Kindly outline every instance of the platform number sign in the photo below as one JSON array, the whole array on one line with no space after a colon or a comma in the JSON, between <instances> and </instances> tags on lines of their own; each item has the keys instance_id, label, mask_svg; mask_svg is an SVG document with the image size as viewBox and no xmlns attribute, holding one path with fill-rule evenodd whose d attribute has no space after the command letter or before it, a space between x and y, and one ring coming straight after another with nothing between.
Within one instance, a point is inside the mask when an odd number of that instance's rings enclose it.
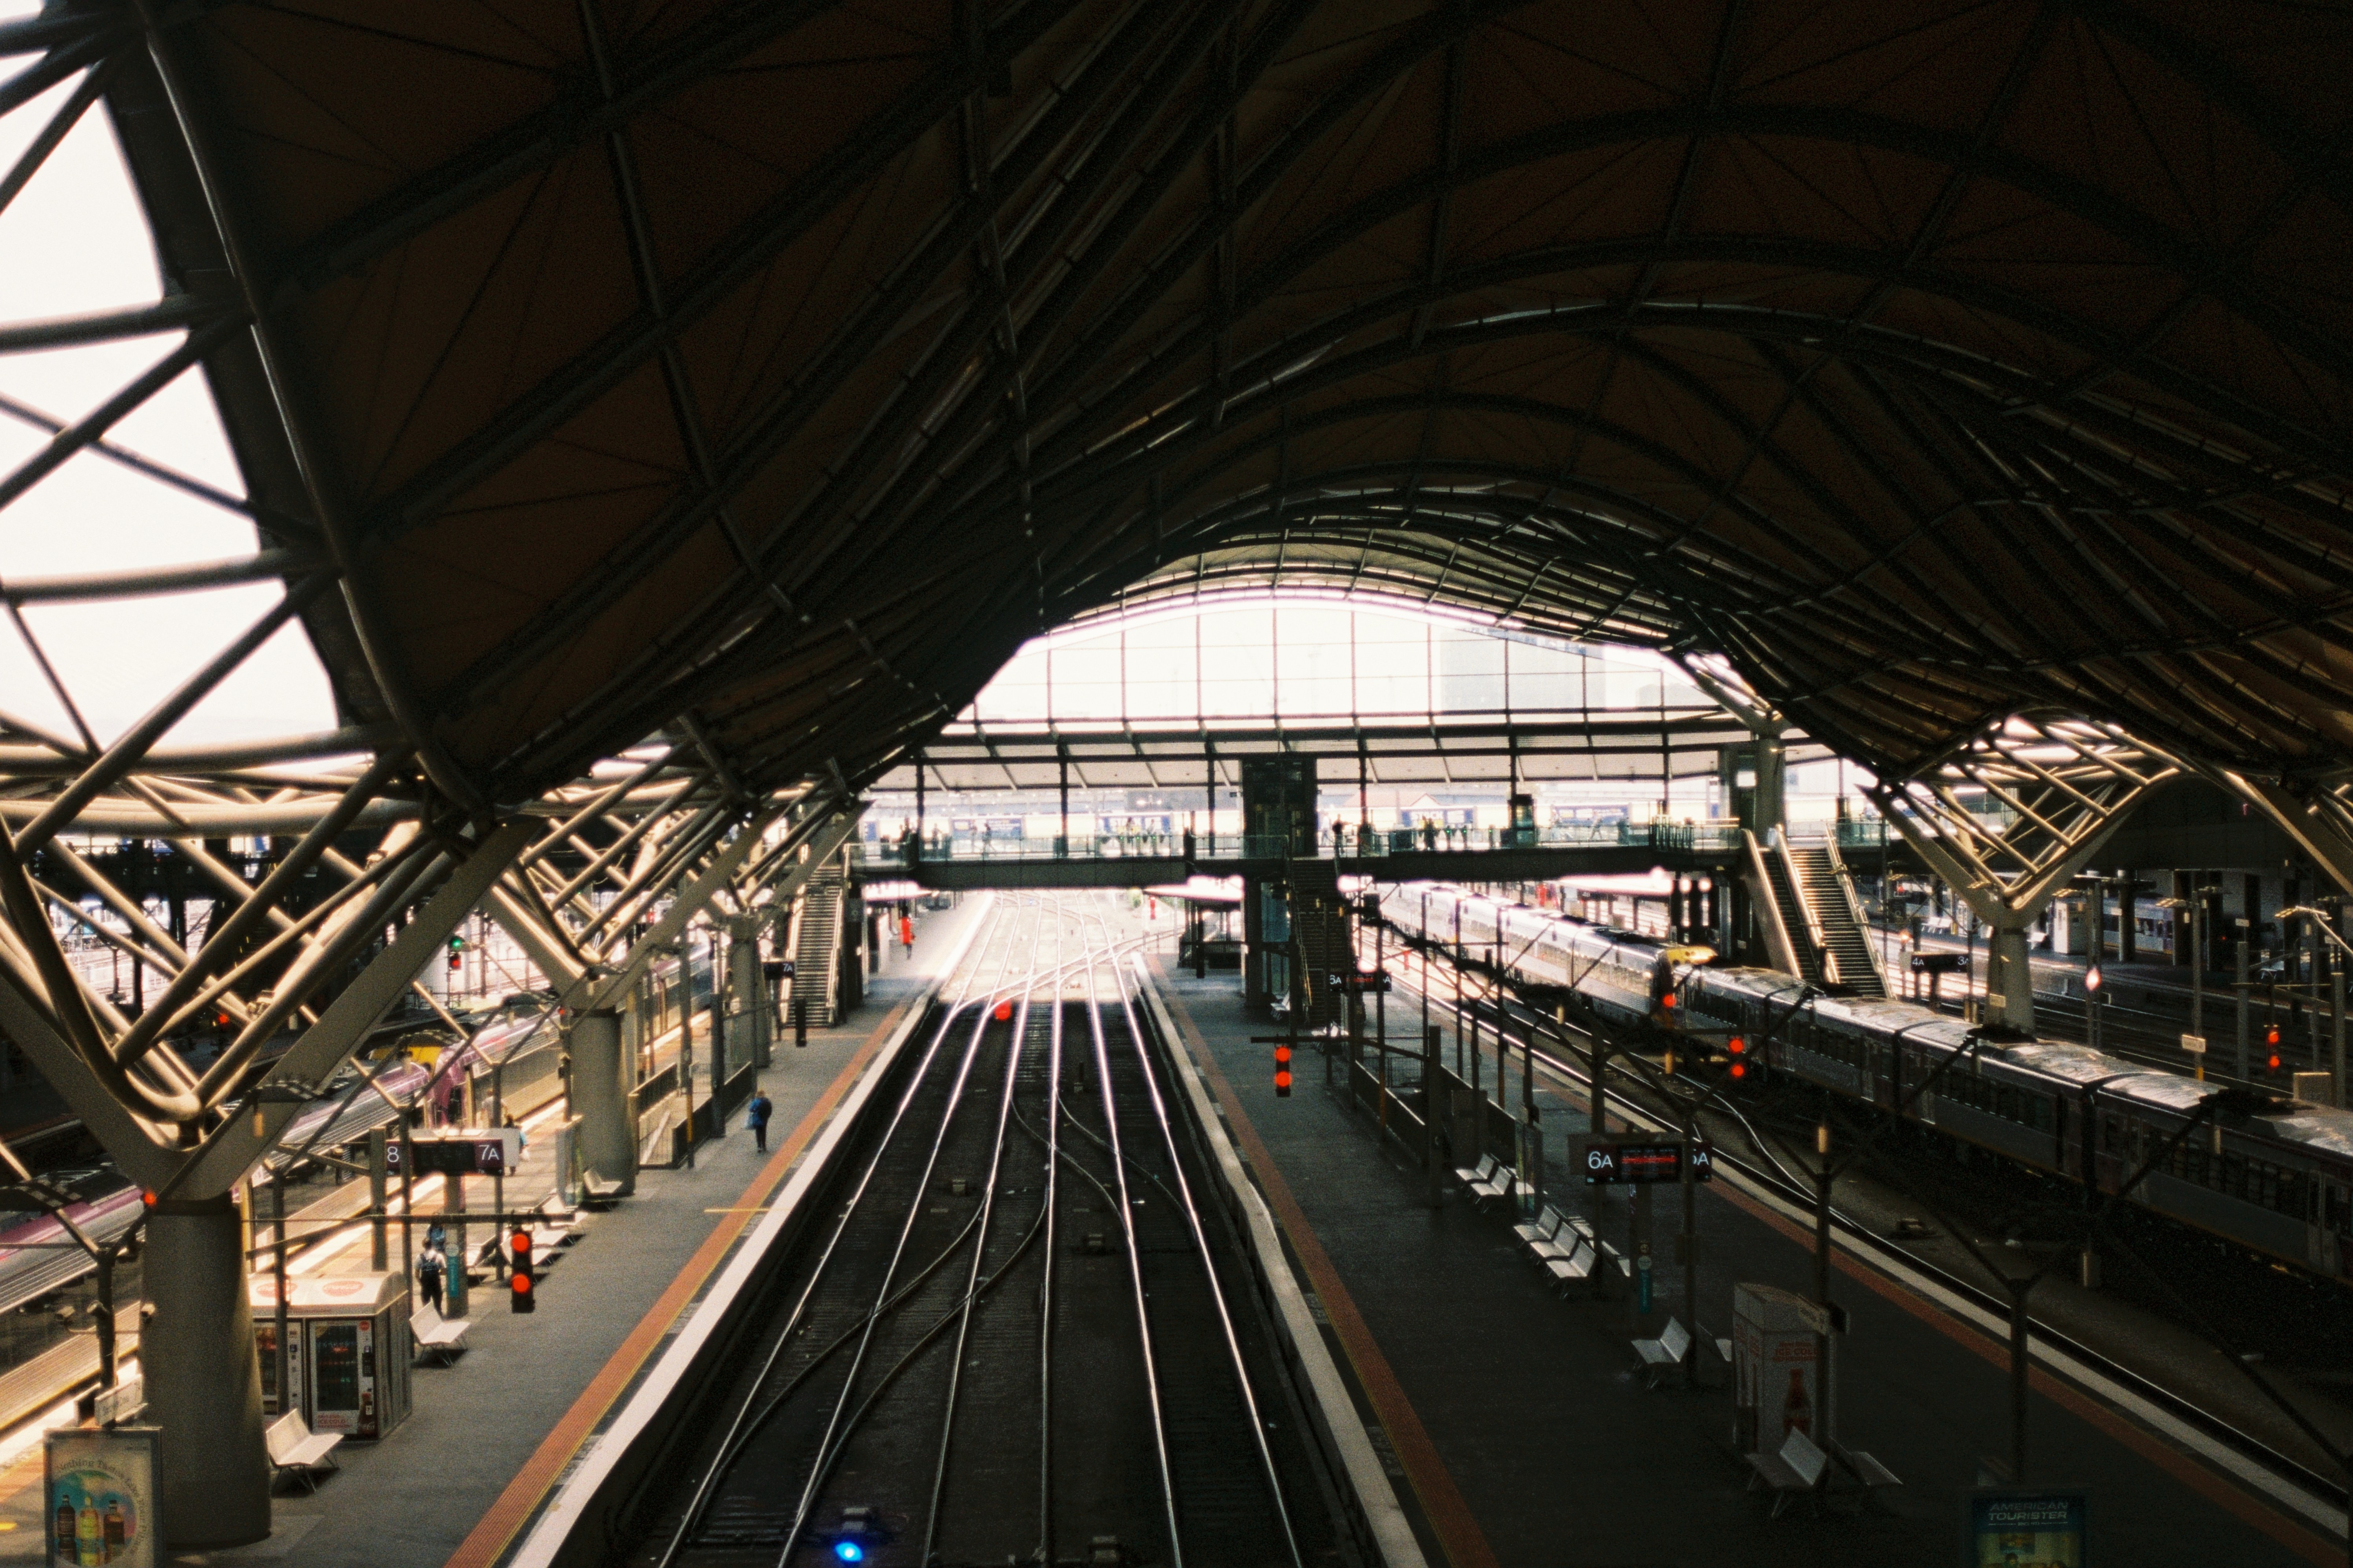
<instances>
[{"instance_id":1,"label":"platform number sign","mask_svg":"<svg viewBox=\"0 0 2353 1568\"><path fill-rule=\"evenodd\" d=\"M512 1171L520 1155L520 1137L513 1129L494 1129L407 1141L406 1151L414 1153L413 1175L443 1174L505 1175ZM396 1178L403 1173L406 1154L400 1141L387 1142L386 1162L388 1173Z\"/></svg>"},{"instance_id":2,"label":"platform number sign","mask_svg":"<svg viewBox=\"0 0 2353 1568\"><path fill-rule=\"evenodd\" d=\"M1644 1184L1681 1182L1686 1145L1675 1141L1595 1142L1587 1147L1585 1178L1588 1184ZM1712 1179L1712 1150L1704 1142L1690 1146L1693 1180L1704 1182Z\"/></svg>"}]
</instances>

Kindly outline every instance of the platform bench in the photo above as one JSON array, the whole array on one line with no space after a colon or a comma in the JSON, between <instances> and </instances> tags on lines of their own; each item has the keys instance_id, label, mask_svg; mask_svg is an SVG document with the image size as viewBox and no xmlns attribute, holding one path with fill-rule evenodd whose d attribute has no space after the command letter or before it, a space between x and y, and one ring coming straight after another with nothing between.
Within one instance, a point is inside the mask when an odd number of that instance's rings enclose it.
<instances>
[{"instance_id":1,"label":"platform bench","mask_svg":"<svg viewBox=\"0 0 2353 1568\"><path fill-rule=\"evenodd\" d=\"M623 1194L622 1184L601 1175L592 1171L583 1172L582 1182L587 1203L601 1206L608 1205L618 1201Z\"/></svg>"},{"instance_id":2,"label":"platform bench","mask_svg":"<svg viewBox=\"0 0 2353 1568\"><path fill-rule=\"evenodd\" d=\"M1599 1256L1589 1238L1577 1232L1573 1246L1558 1256L1549 1256L1543 1258L1544 1266L1556 1285L1566 1290L1567 1287L1590 1280Z\"/></svg>"},{"instance_id":3,"label":"platform bench","mask_svg":"<svg viewBox=\"0 0 2353 1568\"><path fill-rule=\"evenodd\" d=\"M1814 1493L1819 1510L1819 1489L1828 1461L1824 1451L1811 1441L1806 1433L1792 1427L1777 1453L1756 1453L1746 1456L1751 1469L1751 1490L1760 1482L1773 1489L1776 1495L1769 1517L1778 1518L1791 1496L1801 1493Z\"/></svg>"},{"instance_id":4,"label":"platform bench","mask_svg":"<svg viewBox=\"0 0 2353 1568\"><path fill-rule=\"evenodd\" d=\"M315 1493L319 1474L334 1472L339 1467L330 1456L343 1440L342 1434L312 1434L301 1412L290 1409L266 1428L267 1453L273 1468L272 1486L290 1477L301 1480L307 1490Z\"/></svg>"},{"instance_id":5,"label":"platform bench","mask_svg":"<svg viewBox=\"0 0 2353 1568\"><path fill-rule=\"evenodd\" d=\"M1632 1347L1642 1365L1648 1386L1655 1387L1660 1374L1667 1370L1683 1365L1693 1346L1692 1335L1677 1318L1671 1317L1663 1331L1657 1338L1633 1340Z\"/></svg>"},{"instance_id":6,"label":"platform bench","mask_svg":"<svg viewBox=\"0 0 2353 1568\"><path fill-rule=\"evenodd\" d=\"M1533 1220L1522 1222L1514 1226L1514 1233L1523 1244L1533 1248L1554 1240L1566 1219L1556 1207L1546 1205Z\"/></svg>"},{"instance_id":7,"label":"platform bench","mask_svg":"<svg viewBox=\"0 0 2353 1568\"><path fill-rule=\"evenodd\" d=\"M1476 1205L1508 1199L1515 1189L1516 1173L1504 1166L1492 1156L1483 1156L1479 1165L1474 1168L1474 1177L1466 1184Z\"/></svg>"},{"instance_id":8,"label":"platform bench","mask_svg":"<svg viewBox=\"0 0 2353 1568\"><path fill-rule=\"evenodd\" d=\"M429 1356L437 1357L443 1365L448 1364L456 1354L466 1348L464 1342L470 1323L467 1319L447 1320L430 1304L419 1307L410 1319L410 1327L419 1362Z\"/></svg>"},{"instance_id":9,"label":"platform bench","mask_svg":"<svg viewBox=\"0 0 2353 1568\"><path fill-rule=\"evenodd\" d=\"M1590 1254L1593 1247L1592 1229L1587 1222L1573 1216L1563 1216L1561 1224L1551 1238L1532 1246L1531 1250L1538 1261L1545 1264L1569 1259L1581 1251Z\"/></svg>"},{"instance_id":10,"label":"platform bench","mask_svg":"<svg viewBox=\"0 0 2353 1568\"><path fill-rule=\"evenodd\" d=\"M543 1260L552 1256L555 1247L568 1244L584 1233L575 1222L575 1211L556 1195L552 1194L535 1208L540 1219L533 1227L533 1242L535 1249Z\"/></svg>"}]
</instances>

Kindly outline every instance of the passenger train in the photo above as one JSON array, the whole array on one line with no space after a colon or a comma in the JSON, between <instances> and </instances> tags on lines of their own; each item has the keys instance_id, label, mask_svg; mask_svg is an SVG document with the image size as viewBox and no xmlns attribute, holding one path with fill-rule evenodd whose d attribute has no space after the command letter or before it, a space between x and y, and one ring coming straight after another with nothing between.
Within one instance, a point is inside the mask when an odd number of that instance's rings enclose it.
<instances>
[{"instance_id":1,"label":"passenger train","mask_svg":"<svg viewBox=\"0 0 2353 1568\"><path fill-rule=\"evenodd\" d=\"M385 1097L421 1109L460 1071L478 1073L554 1042L555 1034L541 1013L501 1011L460 1046L443 1051L432 1068L400 1058L373 1071L384 1095L364 1089L352 1094L358 1070L348 1065L291 1119L265 1163L275 1171L308 1149L331 1152L359 1142L376 1127L393 1123L397 1117ZM58 1219L47 1213L26 1213L0 1223L0 1312L12 1311L76 1282L93 1268L86 1251L63 1244L70 1238ZM128 1230L142 1213L140 1190L109 1163L89 1167L43 1173L44 1182L71 1195L63 1212L100 1246L112 1241ZM698 965L692 978L707 986L707 965ZM675 981L675 961L667 978Z\"/></svg>"},{"instance_id":2,"label":"passenger train","mask_svg":"<svg viewBox=\"0 0 2353 1568\"><path fill-rule=\"evenodd\" d=\"M1683 1027L1742 1032L1767 1069L1871 1105L2033 1171L2110 1194L2211 1099L2211 1125L2195 1130L2126 1196L2130 1204L2325 1278L2353 1278L2353 1113L2193 1079L2063 1042L1980 1043L1962 1020L1901 1000L1828 994L1788 973L1704 962L1674 963L1661 940L1437 884L1404 883L1381 897L1384 918L1408 936L1499 950L1503 970L1525 995L1576 996L1605 1023L1650 1030L1654 995L1672 986ZM1926 1095L1914 1092L1948 1058L1965 1052Z\"/></svg>"}]
</instances>

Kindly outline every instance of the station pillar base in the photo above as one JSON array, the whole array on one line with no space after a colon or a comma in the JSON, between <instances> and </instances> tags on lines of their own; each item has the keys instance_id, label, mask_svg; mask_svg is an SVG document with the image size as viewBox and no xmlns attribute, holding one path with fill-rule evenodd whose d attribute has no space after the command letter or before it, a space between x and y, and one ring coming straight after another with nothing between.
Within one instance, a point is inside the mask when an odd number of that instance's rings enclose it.
<instances>
[{"instance_id":1,"label":"station pillar base","mask_svg":"<svg viewBox=\"0 0 2353 1568\"><path fill-rule=\"evenodd\" d=\"M159 1203L149 1219L142 1293L153 1310L142 1332L141 1359L150 1422L159 1427L159 1500L168 1548L174 1552L230 1547L266 1539L271 1529L270 1490L256 1343L248 1304L240 1216L229 1195Z\"/></svg>"},{"instance_id":2,"label":"station pillar base","mask_svg":"<svg viewBox=\"0 0 2353 1568\"><path fill-rule=\"evenodd\" d=\"M2001 1023L2031 1037L2035 1032L2033 990L2029 952L2029 932L2024 930L1997 926L1990 931L1987 978L1988 1023Z\"/></svg>"},{"instance_id":3,"label":"station pillar base","mask_svg":"<svg viewBox=\"0 0 2353 1568\"><path fill-rule=\"evenodd\" d=\"M579 1018L570 1037L573 1110L580 1121L579 1147L584 1167L602 1178L618 1183L624 1194L633 1192L637 1167L635 1141L630 1124L620 1016L615 1009L588 1012Z\"/></svg>"}]
</instances>

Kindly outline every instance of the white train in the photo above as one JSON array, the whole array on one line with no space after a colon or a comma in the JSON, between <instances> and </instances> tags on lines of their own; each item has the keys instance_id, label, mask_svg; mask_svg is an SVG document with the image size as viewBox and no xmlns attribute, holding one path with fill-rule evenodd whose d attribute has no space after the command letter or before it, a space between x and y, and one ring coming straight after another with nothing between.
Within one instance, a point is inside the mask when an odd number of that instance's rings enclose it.
<instances>
[{"instance_id":1,"label":"white train","mask_svg":"<svg viewBox=\"0 0 2353 1568\"><path fill-rule=\"evenodd\" d=\"M1679 1015L1689 1027L1740 1030L1767 1074L1785 1074L1880 1108L2034 1170L2111 1194L2211 1099L2210 1116L2126 1196L2127 1202L2332 1279L2353 1276L2353 1112L2210 1084L2067 1043L1977 1044L1961 1020L1904 1001L1810 994L1802 979L1781 972L1704 963L1669 965ZM1382 896L1383 915L1400 931L1493 952L1524 995L1574 994L1605 1021L1633 1029L1651 1029L1653 982L1665 950L1661 941L1554 912L1480 897L1444 884L1407 883ZM1912 1092L1956 1052L1969 1052L1925 1096Z\"/></svg>"}]
</instances>

